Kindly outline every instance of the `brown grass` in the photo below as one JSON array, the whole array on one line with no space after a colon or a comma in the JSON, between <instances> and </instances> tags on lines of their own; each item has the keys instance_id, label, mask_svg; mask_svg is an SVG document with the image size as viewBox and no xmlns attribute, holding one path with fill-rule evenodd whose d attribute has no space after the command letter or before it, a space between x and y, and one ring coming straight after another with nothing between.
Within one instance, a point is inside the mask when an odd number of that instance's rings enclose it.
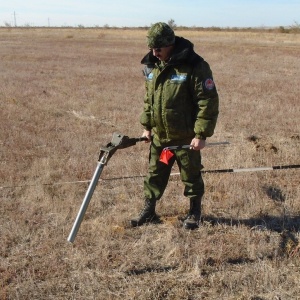
<instances>
[{"instance_id":1,"label":"brown grass","mask_svg":"<svg viewBox=\"0 0 300 300\"><path fill-rule=\"evenodd\" d=\"M180 220L187 211L187 201L182 195L182 185L178 177L173 176L166 192L157 207L163 223L134 229L128 228L127 221L138 212L142 204L143 177L147 170L148 145L141 143L129 149L118 150L103 171L101 180L98 185L74 244L70 244L66 240L82 201L88 183L73 183L91 179L96 166L100 147L108 143L116 130L133 138L140 136L142 129L139 123L144 90L140 61L146 50L144 30L66 29L25 29L1 28L0 33L0 109L1 118L0 189L0 299L199 299L299 299L299 276L300 184L299 169L243 173L205 174L206 192L203 202L203 227L190 233L182 229ZM203 151L203 163L206 169L239 168L276 165L299 164L300 36L291 34L232 32L179 31L179 34L192 40L196 49L211 65L220 96L220 116L215 135L209 141L229 141L231 146L208 148Z\"/></svg>"}]
</instances>

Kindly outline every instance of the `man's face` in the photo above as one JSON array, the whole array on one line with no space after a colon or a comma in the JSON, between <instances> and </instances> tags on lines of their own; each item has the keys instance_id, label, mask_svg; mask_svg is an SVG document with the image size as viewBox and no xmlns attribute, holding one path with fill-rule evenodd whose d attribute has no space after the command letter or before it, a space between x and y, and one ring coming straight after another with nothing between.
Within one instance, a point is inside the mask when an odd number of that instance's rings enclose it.
<instances>
[{"instance_id":1,"label":"man's face","mask_svg":"<svg viewBox=\"0 0 300 300\"><path fill-rule=\"evenodd\" d=\"M168 61L168 60L170 57L173 49L173 45L170 46L158 48L153 48L149 50L152 50L153 55L159 59L159 60L164 61Z\"/></svg>"}]
</instances>

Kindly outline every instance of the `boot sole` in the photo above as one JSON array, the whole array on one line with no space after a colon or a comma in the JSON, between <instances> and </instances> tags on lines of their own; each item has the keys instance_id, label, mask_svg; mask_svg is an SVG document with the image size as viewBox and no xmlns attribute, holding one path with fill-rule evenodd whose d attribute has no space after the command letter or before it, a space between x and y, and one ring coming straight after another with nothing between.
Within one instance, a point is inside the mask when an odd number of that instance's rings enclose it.
<instances>
[{"instance_id":1,"label":"boot sole","mask_svg":"<svg viewBox=\"0 0 300 300\"><path fill-rule=\"evenodd\" d=\"M188 224L184 223L183 226L185 229L190 230L194 230L199 228L199 225L195 224Z\"/></svg>"},{"instance_id":2,"label":"boot sole","mask_svg":"<svg viewBox=\"0 0 300 300\"><path fill-rule=\"evenodd\" d=\"M156 215L150 218L148 218L142 222L140 222L137 220L130 220L130 223L131 227L137 227L141 226L145 224L154 223L154 224L161 223L161 222L160 218Z\"/></svg>"}]
</instances>

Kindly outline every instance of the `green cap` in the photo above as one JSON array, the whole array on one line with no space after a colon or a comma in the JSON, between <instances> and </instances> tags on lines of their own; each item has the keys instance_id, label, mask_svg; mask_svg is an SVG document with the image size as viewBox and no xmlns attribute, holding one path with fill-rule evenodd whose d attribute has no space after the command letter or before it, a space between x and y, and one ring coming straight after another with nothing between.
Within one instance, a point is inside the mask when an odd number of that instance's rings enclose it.
<instances>
[{"instance_id":1,"label":"green cap","mask_svg":"<svg viewBox=\"0 0 300 300\"><path fill-rule=\"evenodd\" d=\"M151 26L151 27L148 32L147 39L147 43L149 48L157 48L169 46L174 44L175 42L175 36L174 32L171 27L167 24L162 22L158 22Z\"/></svg>"}]
</instances>

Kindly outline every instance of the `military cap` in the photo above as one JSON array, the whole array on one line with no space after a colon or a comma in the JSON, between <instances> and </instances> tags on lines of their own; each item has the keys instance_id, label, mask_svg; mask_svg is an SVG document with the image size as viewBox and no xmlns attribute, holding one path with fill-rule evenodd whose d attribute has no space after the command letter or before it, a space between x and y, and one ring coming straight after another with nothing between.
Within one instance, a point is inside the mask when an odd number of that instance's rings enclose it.
<instances>
[{"instance_id":1,"label":"military cap","mask_svg":"<svg viewBox=\"0 0 300 300\"><path fill-rule=\"evenodd\" d=\"M169 46L174 44L175 42L175 36L174 32L171 27L167 24L162 22L158 22L151 26L151 27L148 32L147 39L147 43L149 48L157 48Z\"/></svg>"}]
</instances>

